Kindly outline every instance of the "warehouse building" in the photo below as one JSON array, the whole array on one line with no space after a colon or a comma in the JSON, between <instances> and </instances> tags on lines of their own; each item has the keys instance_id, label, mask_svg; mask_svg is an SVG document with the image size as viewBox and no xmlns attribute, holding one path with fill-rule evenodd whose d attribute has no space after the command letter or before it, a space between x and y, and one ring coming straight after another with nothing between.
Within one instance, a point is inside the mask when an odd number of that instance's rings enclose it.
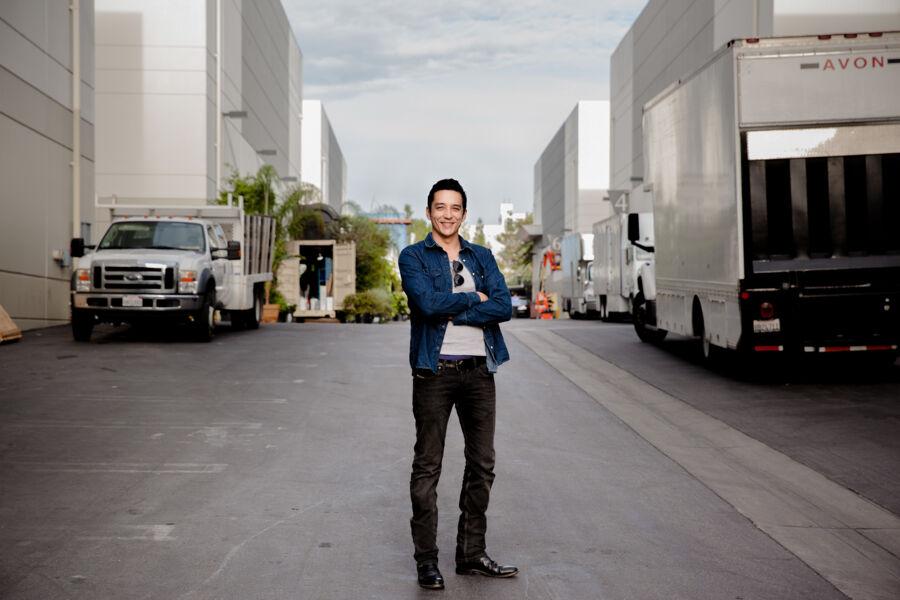
<instances>
[{"instance_id":1,"label":"warehouse building","mask_svg":"<svg viewBox=\"0 0 900 600\"><path fill-rule=\"evenodd\" d=\"M347 174L346 163L338 141L324 107L320 100L303 100L302 156L302 181L315 187L321 197L321 202L330 206L340 213L347 198Z\"/></svg>"},{"instance_id":2,"label":"warehouse building","mask_svg":"<svg viewBox=\"0 0 900 600\"><path fill-rule=\"evenodd\" d=\"M809 35L834 33L900 30L900 5L894 0L859 0L852 3L833 0L721 0L700 2L693 0L650 0L611 56L610 83L611 113L610 189L628 191L641 188L644 175L641 120L643 105L672 83L699 68L723 45L736 38Z\"/></svg>"},{"instance_id":3,"label":"warehouse building","mask_svg":"<svg viewBox=\"0 0 900 600\"><path fill-rule=\"evenodd\" d=\"M68 322L69 262L67 251L73 234L81 231L85 208L93 203L94 183L94 17L92 0L78 0L70 2L0 2L0 180L4 181L0 189L0 303L22 330Z\"/></svg>"},{"instance_id":4,"label":"warehouse building","mask_svg":"<svg viewBox=\"0 0 900 600\"><path fill-rule=\"evenodd\" d=\"M287 182L300 180L302 101L302 55L280 1L238 2L231 0L96 0L97 136L96 192L102 198L115 196L119 202L141 202L150 199L207 199L216 197L234 171L241 175L255 174L261 165L270 163ZM102 233L103 223L95 223L94 239Z\"/></svg>"},{"instance_id":5,"label":"warehouse building","mask_svg":"<svg viewBox=\"0 0 900 600\"><path fill-rule=\"evenodd\" d=\"M560 236L568 232L590 233L592 224L611 214L608 202L604 201L609 180L609 101L579 101L547 146L534 166L534 224L540 225L542 234L547 239Z\"/></svg>"},{"instance_id":6,"label":"warehouse building","mask_svg":"<svg viewBox=\"0 0 900 600\"><path fill-rule=\"evenodd\" d=\"M608 200L609 178L609 101L580 101L547 145L534 167L534 224L522 227L534 242L532 289L535 295L540 288L540 266L543 253L548 246L558 244L567 233L592 233L592 224L612 215L612 208Z\"/></svg>"}]
</instances>

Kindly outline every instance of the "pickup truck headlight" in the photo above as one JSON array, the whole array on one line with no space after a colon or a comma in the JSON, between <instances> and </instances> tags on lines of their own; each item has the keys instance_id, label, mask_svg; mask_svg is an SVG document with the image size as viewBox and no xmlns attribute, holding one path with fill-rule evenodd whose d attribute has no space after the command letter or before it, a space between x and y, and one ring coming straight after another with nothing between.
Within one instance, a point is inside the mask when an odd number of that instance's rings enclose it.
<instances>
[{"instance_id":1,"label":"pickup truck headlight","mask_svg":"<svg viewBox=\"0 0 900 600\"><path fill-rule=\"evenodd\" d=\"M184 271L180 271L179 278L178 289L179 293L196 294L198 290L197 271L186 270Z\"/></svg>"},{"instance_id":2,"label":"pickup truck headlight","mask_svg":"<svg viewBox=\"0 0 900 600\"><path fill-rule=\"evenodd\" d=\"M76 292L89 292L91 288L90 269L77 269L75 275L75 288Z\"/></svg>"}]
</instances>

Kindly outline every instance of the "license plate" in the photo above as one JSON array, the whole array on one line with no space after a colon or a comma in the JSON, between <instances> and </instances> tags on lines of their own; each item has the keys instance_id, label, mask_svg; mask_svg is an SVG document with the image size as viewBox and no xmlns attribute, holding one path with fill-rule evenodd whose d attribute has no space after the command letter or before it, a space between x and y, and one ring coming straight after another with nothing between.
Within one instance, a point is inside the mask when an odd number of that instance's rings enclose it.
<instances>
[{"instance_id":1,"label":"license plate","mask_svg":"<svg viewBox=\"0 0 900 600\"><path fill-rule=\"evenodd\" d=\"M127 295L123 297L122 304L123 307L143 307L143 301L142 297L133 295Z\"/></svg>"},{"instance_id":2,"label":"license plate","mask_svg":"<svg viewBox=\"0 0 900 600\"><path fill-rule=\"evenodd\" d=\"M753 320L753 327L754 333L765 333L780 332L780 319L772 319L768 320Z\"/></svg>"}]
</instances>

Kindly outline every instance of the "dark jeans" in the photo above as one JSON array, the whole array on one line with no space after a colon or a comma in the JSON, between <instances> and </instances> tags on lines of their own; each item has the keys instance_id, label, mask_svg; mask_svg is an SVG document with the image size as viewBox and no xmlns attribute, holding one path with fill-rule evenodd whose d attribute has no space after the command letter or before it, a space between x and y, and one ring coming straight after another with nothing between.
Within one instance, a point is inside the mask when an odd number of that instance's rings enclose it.
<instances>
[{"instance_id":1,"label":"dark jeans","mask_svg":"<svg viewBox=\"0 0 900 600\"><path fill-rule=\"evenodd\" d=\"M470 370L442 369L438 374L420 370L415 371L413 378L413 409L416 425L416 440L410 485L413 512L411 527L417 564L437 561L438 551L436 540L438 516L436 487L440 476L447 426L451 410L455 404L465 442L465 467L459 503L461 513L459 518L456 553L457 562L475 559L485 555L486 512L494 476L495 387L493 374L483 365Z\"/></svg>"}]
</instances>

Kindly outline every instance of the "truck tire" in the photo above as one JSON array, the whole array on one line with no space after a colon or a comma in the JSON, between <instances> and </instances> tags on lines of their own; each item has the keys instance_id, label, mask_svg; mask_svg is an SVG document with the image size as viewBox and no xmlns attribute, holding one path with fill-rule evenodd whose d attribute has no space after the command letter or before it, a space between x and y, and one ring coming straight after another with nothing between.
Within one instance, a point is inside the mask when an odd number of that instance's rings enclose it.
<instances>
[{"instance_id":1,"label":"truck tire","mask_svg":"<svg viewBox=\"0 0 900 600\"><path fill-rule=\"evenodd\" d=\"M71 322L73 337L75 341L82 342L89 342L94 325L94 318L92 314L82 310L73 308L71 312Z\"/></svg>"},{"instance_id":2,"label":"truck tire","mask_svg":"<svg viewBox=\"0 0 900 600\"><path fill-rule=\"evenodd\" d=\"M667 334L667 330L657 329L649 329L646 323L646 304L643 295L640 291L634 299L634 307L633 322L636 334L642 342L654 344L663 341Z\"/></svg>"},{"instance_id":3,"label":"truck tire","mask_svg":"<svg viewBox=\"0 0 900 600\"><path fill-rule=\"evenodd\" d=\"M242 318L244 328L252 330L258 329L260 325L262 313L262 299L260 289L254 289L253 296L253 304L252 308L246 311L243 311Z\"/></svg>"},{"instance_id":4,"label":"truck tire","mask_svg":"<svg viewBox=\"0 0 900 600\"><path fill-rule=\"evenodd\" d=\"M701 306L697 303L694 308L694 316L693 314L695 334L698 335L700 342L700 354L703 360L710 366L714 366L722 361L725 350L711 343L711 339L705 329L705 322Z\"/></svg>"},{"instance_id":5,"label":"truck tire","mask_svg":"<svg viewBox=\"0 0 900 600\"><path fill-rule=\"evenodd\" d=\"M193 316L193 322L192 324L195 338L201 342L210 342L214 336L214 330L215 324L214 320L215 310L215 289L212 283L203 298L201 306Z\"/></svg>"}]
</instances>

